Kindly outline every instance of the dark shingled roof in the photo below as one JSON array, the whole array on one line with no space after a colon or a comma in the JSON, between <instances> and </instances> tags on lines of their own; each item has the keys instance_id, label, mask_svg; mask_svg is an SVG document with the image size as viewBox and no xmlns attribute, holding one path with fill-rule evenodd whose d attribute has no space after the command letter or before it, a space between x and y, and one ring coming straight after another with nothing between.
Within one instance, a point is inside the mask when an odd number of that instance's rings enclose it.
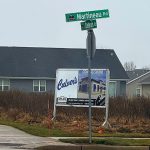
<instances>
[{"instance_id":1,"label":"dark shingled roof","mask_svg":"<svg viewBox=\"0 0 150 150\"><path fill-rule=\"evenodd\" d=\"M57 68L87 68L88 66L88 61L86 55L86 50L84 49L62 48L48 48L28 47L0 47L0 76L11 77L46 77L55 78ZM118 58L115 53L114 50L108 49L97 49L95 56L92 62L92 68L99 69L106 68L110 69L111 79L128 79L128 77Z\"/></svg>"},{"instance_id":2,"label":"dark shingled roof","mask_svg":"<svg viewBox=\"0 0 150 150\"><path fill-rule=\"evenodd\" d=\"M130 71L126 71L129 78L129 82L130 81L141 76L142 75L143 75L148 72L150 71L150 70L144 69L137 69Z\"/></svg>"}]
</instances>

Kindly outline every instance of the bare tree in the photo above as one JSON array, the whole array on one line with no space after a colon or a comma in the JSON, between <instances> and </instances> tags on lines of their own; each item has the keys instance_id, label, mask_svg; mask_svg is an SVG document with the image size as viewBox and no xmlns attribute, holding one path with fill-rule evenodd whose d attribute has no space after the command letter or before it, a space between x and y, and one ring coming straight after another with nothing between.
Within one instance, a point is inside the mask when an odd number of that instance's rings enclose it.
<instances>
[{"instance_id":1,"label":"bare tree","mask_svg":"<svg viewBox=\"0 0 150 150\"><path fill-rule=\"evenodd\" d=\"M136 69L136 66L133 61L129 61L131 62L125 62L124 65L124 69L127 71L131 71Z\"/></svg>"}]
</instances>

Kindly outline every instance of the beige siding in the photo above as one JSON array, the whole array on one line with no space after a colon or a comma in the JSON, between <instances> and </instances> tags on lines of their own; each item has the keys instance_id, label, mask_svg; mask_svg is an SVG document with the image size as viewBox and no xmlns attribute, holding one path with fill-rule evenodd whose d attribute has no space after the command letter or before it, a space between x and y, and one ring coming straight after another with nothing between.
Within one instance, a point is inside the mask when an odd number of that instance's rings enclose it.
<instances>
[{"instance_id":1,"label":"beige siding","mask_svg":"<svg viewBox=\"0 0 150 150\"><path fill-rule=\"evenodd\" d=\"M130 83L127 83L127 86L126 93L129 98L132 97L136 96L136 90L137 88L141 88L142 96L146 96L146 98L149 94L150 96L150 84L148 88L148 86L139 84L139 82L148 77L150 74L146 74L146 75L138 79L137 79Z\"/></svg>"},{"instance_id":2,"label":"beige siding","mask_svg":"<svg viewBox=\"0 0 150 150\"><path fill-rule=\"evenodd\" d=\"M142 92L143 96L148 97L150 97L150 85L145 85L147 84L141 86L144 88L142 88Z\"/></svg>"},{"instance_id":3,"label":"beige siding","mask_svg":"<svg viewBox=\"0 0 150 150\"><path fill-rule=\"evenodd\" d=\"M136 82L135 82L131 84L127 84L127 90L126 88L127 95L128 97L132 97L136 96L136 90L138 86Z\"/></svg>"}]
</instances>

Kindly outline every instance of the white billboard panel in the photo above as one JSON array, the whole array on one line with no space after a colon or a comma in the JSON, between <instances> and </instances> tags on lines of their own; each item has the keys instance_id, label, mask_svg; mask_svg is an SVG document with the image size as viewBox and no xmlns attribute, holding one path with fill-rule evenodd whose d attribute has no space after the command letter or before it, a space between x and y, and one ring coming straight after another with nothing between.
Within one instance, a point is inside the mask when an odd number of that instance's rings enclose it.
<instances>
[{"instance_id":1,"label":"white billboard panel","mask_svg":"<svg viewBox=\"0 0 150 150\"><path fill-rule=\"evenodd\" d=\"M88 69L58 69L56 73L56 78L55 97L55 105L58 106L68 106L83 107L87 107L89 106L88 91L89 82L88 77ZM107 94L109 78L109 70L105 69L92 69L91 72L91 99L92 107L105 107L106 105L106 99Z\"/></svg>"},{"instance_id":2,"label":"white billboard panel","mask_svg":"<svg viewBox=\"0 0 150 150\"><path fill-rule=\"evenodd\" d=\"M65 99L70 98L77 98L78 81L78 71L74 70L57 70L56 79L57 77L56 82L56 92L58 103L61 103L61 101L64 103L68 102L64 99L67 98Z\"/></svg>"}]
</instances>

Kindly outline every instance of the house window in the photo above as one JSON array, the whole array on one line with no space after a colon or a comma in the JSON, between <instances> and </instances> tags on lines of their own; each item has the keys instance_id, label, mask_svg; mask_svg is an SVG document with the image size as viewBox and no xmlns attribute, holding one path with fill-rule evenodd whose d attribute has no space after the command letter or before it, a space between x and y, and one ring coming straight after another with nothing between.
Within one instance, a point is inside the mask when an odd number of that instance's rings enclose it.
<instances>
[{"instance_id":1,"label":"house window","mask_svg":"<svg viewBox=\"0 0 150 150\"><path fill-rule=\"evenodd\" d=\"M93 84L93 92L96 92L96 84Z\"/></svg>"},{"instance_id":2,"label":"house window","mask_svg":"<svg viewBox=\"0 0 150 150\"><path fill-rule=\"evenodd\" d=\"M33 91L36 92L45 92L46 90L46 80L33 80Z\"/></svg>"},{"instance_id":3,"label":"house window","mask_svg":"<svg viewBox=\"0 0 150 150\"><path fill-rule=\"evenodd\" d=\"M142 95L141 92L141 88L137 88L136 91L136 96L139 97Z\"/></svg>"},{"instance_id":4,"label":"house window","mask_svg":"<svg viewBox=\"0 0 150 150\"><path fill-rule=\"evenodd\" d=\"M82 84L81 87L81 91L85 93L89 92L88 91L88 84Z\"/></svg>"},{"instance_id":5,"label":"house window","mask_svg":"<svg viewBox=\"0 0 150 150\"><path fill-rule=\"evenodd\" d=\"M10 81L7 79L0 79L0 91L8 91L10 88Z\"/></svg>"},{"instance_id":6,"label":"house window","mask_svg":"<svg viewBox=\"0 0 150 150\"><path fill-rule=\"evenodd\" d=\"M100 87L101 86L97 85L97 92L99 92Z\"/></svg>"}]
</instances>

